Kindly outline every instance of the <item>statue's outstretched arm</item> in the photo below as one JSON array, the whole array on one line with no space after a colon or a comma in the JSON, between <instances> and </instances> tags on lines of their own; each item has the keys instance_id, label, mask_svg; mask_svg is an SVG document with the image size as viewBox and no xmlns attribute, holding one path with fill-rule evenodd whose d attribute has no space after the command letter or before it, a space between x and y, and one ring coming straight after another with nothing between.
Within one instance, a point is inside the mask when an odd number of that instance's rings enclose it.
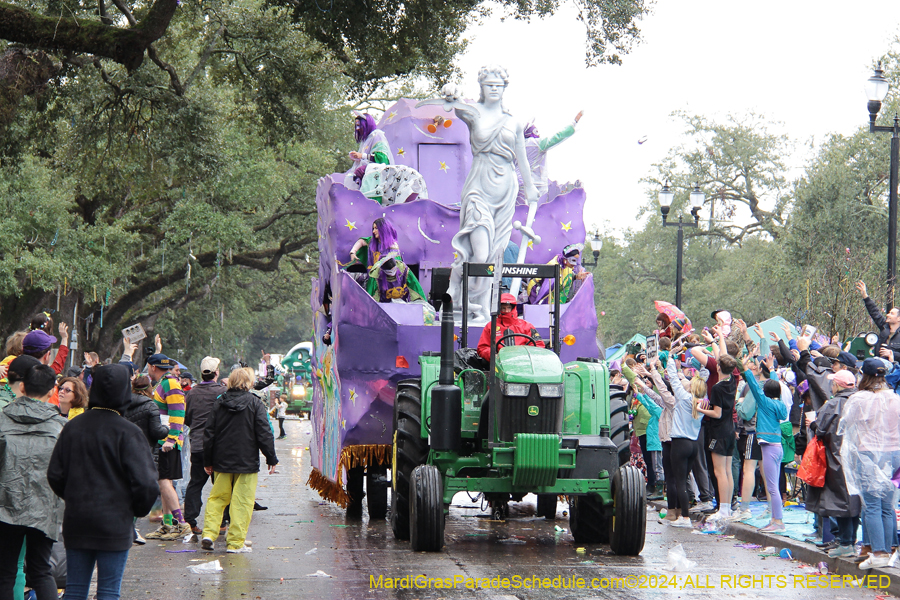
<instances>
[{"instance_id":1,"label":"statue's outstretched arm","mask_svg":"<svg viewBox=\"0 0 900 600\"><path fill-rule=\"evenodd\" d=\"M417 108L422 106L431 105L442 105L445 111L455 110L460 118L468 118L472 120L481 115L476 106L459 101L457 88L450 83L442 87L442 98L437 98L420 101L416 106Z\"/></svg>"}]
</instances>

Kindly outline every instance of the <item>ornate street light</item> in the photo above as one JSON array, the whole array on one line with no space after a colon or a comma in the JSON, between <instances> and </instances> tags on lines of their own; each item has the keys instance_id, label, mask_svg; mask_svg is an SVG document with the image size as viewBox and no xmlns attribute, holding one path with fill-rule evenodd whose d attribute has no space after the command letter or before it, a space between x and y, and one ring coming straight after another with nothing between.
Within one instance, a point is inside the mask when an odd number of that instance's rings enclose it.
<instances>
[{"instance_id":1,"label":"ornate street light","mask_svg":"<svg viewBox=\"0 0 900 600\"><path fill-rule=\"evenodd\" d=\"M891 133L889 192L888 256L887 293L886 310L893 308L896 279L897 214L898 206L897 184L898 180L898 156L900 152L900 140L898 136L900 132L900 121L895 113L893 126L879 126L875 124L878 113L889 90L889 83L883 76L883 70L879 61L872 77L867 80L865 89L868 100L868 107L870 123L870 133L880 132Z\"/></svg>"},{"instance_id":2,"label":"ornate street light","mask_svg":"<svg viewBox=\"0 0 900 600\"><path fill-rule=\"evenodd\" d=\"M670 223L666 221L674 199L674 192L669 189L667 180L658 196L664 227L678 227L677 236L676 294L675 305L682 308L683 250L683 227L698 227L699 212L705 201L705 195L699 188L699 184L696 184L690 193L691 213L694 222L683 222L683 216L679 214L678 223Z\"/></svg>"}]
</instances>

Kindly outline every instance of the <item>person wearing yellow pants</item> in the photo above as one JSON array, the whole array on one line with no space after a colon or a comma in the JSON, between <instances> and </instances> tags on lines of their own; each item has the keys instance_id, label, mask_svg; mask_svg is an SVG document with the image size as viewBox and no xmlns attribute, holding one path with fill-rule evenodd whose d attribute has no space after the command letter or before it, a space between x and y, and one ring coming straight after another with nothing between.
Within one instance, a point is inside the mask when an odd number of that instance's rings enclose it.
<instances>
[{"instance_id":1,"label":"person wearing yellow pants","mask_svg":"<svg viewBox=\"0 0 900 600\"><path fill-rule=\"evenodd\" d=\"M266 409L261 400L250 392L255 379L252 370L242 368L234 371L228 376L228 390L217 399L209 415L204 434L203 450L205 471L214 477L213 488L208 498L201 544L203 550L213 550L225 507L230 504L231 523L226 536L227 553L252 552L251 547L245 543L253 511L259 468L259 452L263 453L271 475L278 461L274 446L274 436L268 422Z\"/></svg>"}]
</instances>

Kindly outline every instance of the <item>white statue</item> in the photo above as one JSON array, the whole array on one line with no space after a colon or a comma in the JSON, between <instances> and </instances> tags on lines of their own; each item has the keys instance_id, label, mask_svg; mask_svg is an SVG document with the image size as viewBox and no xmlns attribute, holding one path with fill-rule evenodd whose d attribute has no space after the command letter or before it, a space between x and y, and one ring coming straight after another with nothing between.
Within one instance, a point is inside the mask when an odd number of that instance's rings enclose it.
<instances>
[{"instance_id":1,"label":"white statue","mask_svg":"<svg viewBox=\"0 0 900 600\"><path fill-rule=\"evenodd\" d=\"M441 103L446 111L455 110L458 117L468 125L473 158L462 192L459 231L451 241L457 255L453 264L449 292L458 310L461 306L462 284L462 266L464 262L495 263L503 254L509 241L513 226L512 222L519 188L515 162L519 163L532 218L539 196L533 182L526 152L523 126L519 123L503 108L502 97L508 82L507 71L499 66L491 65L480 68L478 75L481 93L478 103L473 105L459 101L455 86L445 85L442 90L443 98L420 102L418 106ZM469 315L476 323L489 320L490 280L486 278L470 279L469 292Z\"/></svg>"}]
</instances>

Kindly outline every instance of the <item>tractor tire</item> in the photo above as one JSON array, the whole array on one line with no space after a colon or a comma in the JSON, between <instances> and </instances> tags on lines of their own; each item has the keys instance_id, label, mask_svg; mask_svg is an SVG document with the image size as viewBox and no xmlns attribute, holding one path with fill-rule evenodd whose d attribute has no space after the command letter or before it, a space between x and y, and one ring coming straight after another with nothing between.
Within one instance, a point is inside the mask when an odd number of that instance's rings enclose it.
<instances>
[{"instance_id":1,"label":"tractor tire","mask_svg":"<svg viewBox=\"0 0 900 600\"><path fill-rule=\"evenodd\" d=\"M435 552L441 550L444 544L444 525L445 519L443 505L443 486L440 471L433 465L420 465L413 470L410 481L409 516L410 540L413 551L422 551Z\"/></svg>"},{"instance_id":2,"label":"tractor tire","mask_svg":"<svg viewBox=\"0 0 900 600\"><path fill-rule=\"evenodd\" d=\"M631 437L630 422L628 418L628 407L624 390L617 386L610 386L610 415L609 426L610 430L609 434L612 441L616 444L619 461L620 466L630 463L631 454L630 445Z\"/></svg>"},{"instance_id":3,"label":"tractor tire","mask_svg":"<svg viewBox=\"0 0 900 600\"><path fill-rule=\"evenodd\" d=\"M364 467L355 467L348 470L347 479L347 493L350 498L350 502L347 506L346 511L347 516L357 518L361 516L362 510L362 501L365 495L363 490L364 472Z\"/></svg>"},{"instance_id":4,"label":"tractor tire","mask_svg":"<svg viewBox=\"0 0 900 600\"><path fill-rule=\"evenodd\" d=\"M609 543L609 518L604 515L602 502L598 496L594 495L569 496L569 520L570 530L576 543Z\"/></svg>"},{"instance_id":5,"label":"tractor tire","mask_svg":"<svg viewBox=\"0 0 900 600\"><path fill-rule=\"evenodd\" d=\"M367 507L370 521L380 521L385 519L387 515L388 485L386 467L370 467L367 468L366 481L366 495Z\"/></svg>"},{"instance_id":6,"label":"tractor tire","mask_svg":"<svg viewBox=\"0 0 900 600\"><path fill-rule=\"evenodd\" d=\"M556 518L557 508L557 502L558 498L556 494L537 494L537 509L536 513L538 517L543 517L549 520L553 520Z\"/></svg>"},{"instance_id":7,"label":"tractor tire","mask_svg":"<svg viewBox=\"0 0 900 600\"><path fill-rule=\"evenodd\" d=\"M611 549L616 555L635 556L641 553L644 545L646 530L646 486L644 478L640 470L632 466L628 465L620 468L613 478L612 485L614 504L614 516L611 522L609 540Z\"/></svg>"},{"instance_id":8,"label":"tractor tire","mask_svg":"<svg viewBox=\"0 0 900 600\"><path fill-rule=\"evenodd\" d=\"M419 380L402 380L398 385L394 407L394 425L393 444L391 510L391 526L395 538L399 540L408 540L410 535L410 483L413 470L418 466L424 464L428 454L428 440L421 437L421 385Z\"/></svg>"}]
</instances>

